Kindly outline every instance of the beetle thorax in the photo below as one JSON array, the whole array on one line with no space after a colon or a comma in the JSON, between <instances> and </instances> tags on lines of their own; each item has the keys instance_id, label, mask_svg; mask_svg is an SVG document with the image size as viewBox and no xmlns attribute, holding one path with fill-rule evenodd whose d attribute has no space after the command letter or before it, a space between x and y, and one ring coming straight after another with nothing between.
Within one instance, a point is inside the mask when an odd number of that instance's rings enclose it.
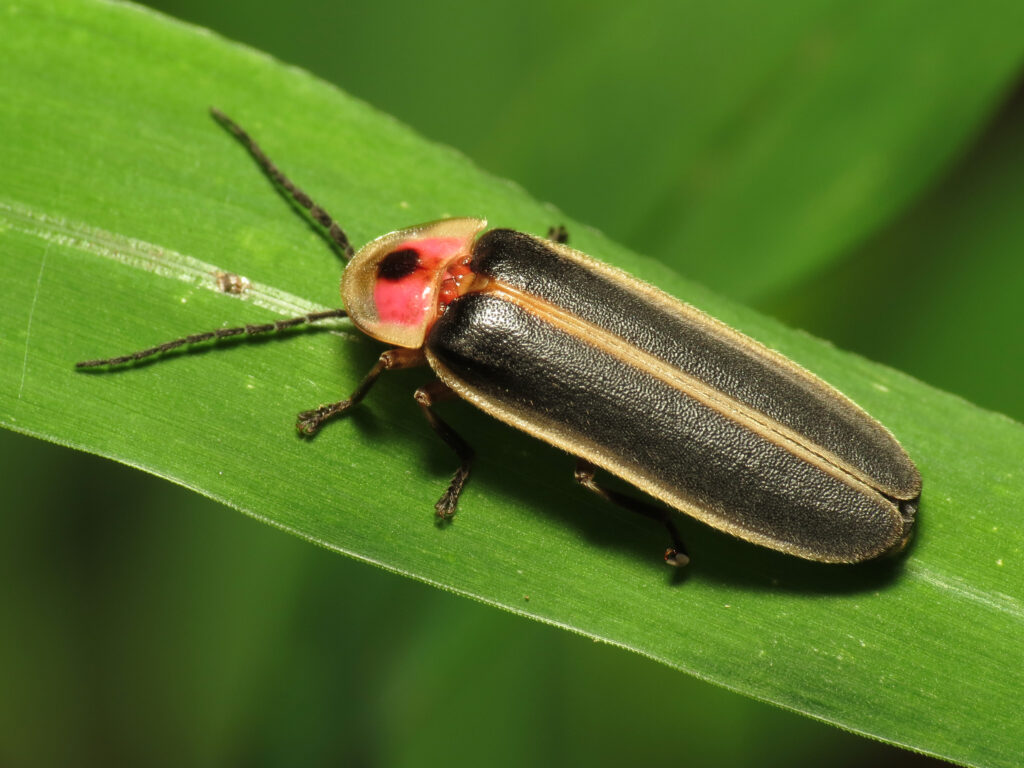
<instances>
[{"instance_id":1,"label":"beetle thorax","mask_svg":"<svg viewBox=\"0 0 1024 768\"><path fill-rule=\"evenodd\" d=\"M362 331L381 341L398 346L412 348L420 347L434 322L445 306L467 290L472 279L470 264L473 241L487 223L479 219L462 218L439 221L390 233L367 244L354 256L343 275L341 291L349 316Z\"/></svg>"}]
</instances>

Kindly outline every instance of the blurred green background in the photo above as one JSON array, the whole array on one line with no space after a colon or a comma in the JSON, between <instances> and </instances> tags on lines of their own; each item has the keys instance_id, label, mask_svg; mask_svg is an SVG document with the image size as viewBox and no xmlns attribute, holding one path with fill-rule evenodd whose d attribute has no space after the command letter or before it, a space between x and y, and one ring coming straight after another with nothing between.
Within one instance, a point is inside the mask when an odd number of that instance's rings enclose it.
<instances>
[{"instance_id":1,"label":"blurred green background","mask_svg":"<svg viewBox=\"0 0 1024 768\"><path fill-rule=\"evenodd\" d=\"M1023 418L1024 91L1019 86L1024 24L1012 3L940 8L924 3L664 3L558 2L320 4L165 2L158 10L204 25L318 74L624 243L771 315L1016 419ZM317 549L168 484L102 460L4 432L0 436L9 512L0 517L0 763L7 765L464 765L580 764L787 765L801 763L919 765L933 762L725 692L633 655L507 615Z\"/></svg>"}]
</instances>

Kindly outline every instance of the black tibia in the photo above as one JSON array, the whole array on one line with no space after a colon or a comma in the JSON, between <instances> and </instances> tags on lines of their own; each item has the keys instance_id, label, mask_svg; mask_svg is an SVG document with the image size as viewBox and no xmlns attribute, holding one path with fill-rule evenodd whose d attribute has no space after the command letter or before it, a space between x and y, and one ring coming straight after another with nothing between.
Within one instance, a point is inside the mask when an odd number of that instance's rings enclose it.
<instances>
[{"instance_id":1,"label":"black tibia","mask_svg":"<svg viewBox=\"0 0 1024 768\"><path fill-rule=\"evenodd\" d=\"M682 542L677 529L670 516L670 512L665 508L647 503L643 501L600 486L594 479L596 467L585 459L578 457L575 472L575 479L584 487L611 502L628 510L661 522L667 530L671 538L672 546L665 551L664 558L667 563L674 566L685 566L689 561L686 549Z\"/></svg>"},{"instance_id":2,"label":"black tibia","mask_svg":"<svg viewBox=\"0 0 1024 768\"><path fill-rule=\"evenodd\" d=\"M550 227L546 236L547 239L561 244L568 244L569 236L567 229L562 225L560 225L556 227Z\"/></svg>"},{"instance_id":3,"label":"black tibia","mask_svg":"<svg viewBox=\"0 0 1024 768\"><path fill-rule=\"evenodd\" d=\"M354 250L344 232L324 209L318 205L301 189L279 170L258 145L242 128L218 109L211 107L210 111L215 120L239 140L246 148L260 167L273 182L286 192L289 198L308 212L314 221L323 228L329 238L341 251L347 260L353 256Z\"/></svg>"},{"instance_id":4,"label":"black tibia","mask_svg":"<svg viewBox=\"0 0 1024 768\"><path fill-rule=\"evenodd\" d=\"M76 368L89 368L112 365L117 365L140 360L184 346L209 341L245 335L250 336L280 331L330 318L342 318L347 316L347 312L341 308L313 313L281 321L263 324L253 324L230 328L224 328L202 333L194 334L163 343L159 345L128 354L110 358L84 361L76 363Z\"/></svg>"},{"instance_id":5,"label":"black tibia","mask_svg":"<svg viewBox=\"0 0 1024 768\"><path fill-rule=\"evenodd\" d=\"M298 415L296 427L302 435L310 437L316 434L323 424L330 419L343 414L363 399L384 370L392 370L415 367L424 363L425 359L421 350L415 349L397 348L383 352L379 359L349 398L331 404L323 405L315 409L302 412Z\"/></svg>"},{"instance_id":6,"label":"black tibia","mask_svg":"<svg viewBox=\"0 0 1024 768\"><path fill-rule=\"evenodd\" d=\"M456 471L447 489L435 505L436 514L443 520L448 520L454 515L459 498L468 479L475 454L473 450L459 434L434 412L433 405L438 402L456 397L455 393L440 380L436 380L417 390L414 395L431 427L457 455L460 461L460 466Z\"/></svg>"}]
</instances>

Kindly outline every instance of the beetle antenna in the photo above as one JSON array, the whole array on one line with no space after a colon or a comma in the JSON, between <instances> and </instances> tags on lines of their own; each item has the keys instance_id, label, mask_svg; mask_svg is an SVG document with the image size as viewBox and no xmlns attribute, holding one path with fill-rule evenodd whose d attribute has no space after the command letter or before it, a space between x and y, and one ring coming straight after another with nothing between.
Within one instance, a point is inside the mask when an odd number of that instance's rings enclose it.
<instances>
[{"instance_id":1,"label":"beetle antenna","mask_svg":"<svg viewBox=\"0 0 1024 768\"><path fill-rule=\"evenodd\" d=\"M333 309L309 314L271 323L225 328L203 333L194 334L169 341L152 347L116 357L77 362L75 368L92 368L104 366L115 366L148 358L184 346L214 340L244 335L248 336L276 332L326 319L347 317L347 312L342 309Z\"/></svg>"},{"instance_id":2,"label":"beetle antenna","mask_svg":"<svg viewBox=\"0 0 1024 768\"><path fill-rule=\"evenodd\" d=\"M354 250L346 234L327 212L312 200L308 195L277 168L260 147L239 125L215 107L211 107L210 112L214 119L235 137L249 152L263 171L279 188L283 189L289 199L308 212L314 221L322 228L335 246L340 249L345 259L349 260L354 254Z\"/></svg>"}]
</instances>

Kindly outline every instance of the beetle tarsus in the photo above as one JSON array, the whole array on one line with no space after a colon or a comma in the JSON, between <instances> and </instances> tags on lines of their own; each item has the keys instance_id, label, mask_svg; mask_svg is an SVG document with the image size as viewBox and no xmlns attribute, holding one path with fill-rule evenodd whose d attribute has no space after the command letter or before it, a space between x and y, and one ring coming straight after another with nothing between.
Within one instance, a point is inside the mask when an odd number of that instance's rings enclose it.
<instances>
[{"instance_id":1,"label":"beetle tarsus","mask_svg":"<svg viewBox=\"0 0 1024 768\"><path fill-rule=\"evenodd\" d=\"M596 471L595 465L583 458L577 458L575 478L582 486L618 506L662 523L668 532L673 545L665 551L664 558L665 562L677 568L689 564L689 556L668 510L653 505L599 485L594 478Z\"/></svg>"},{"instance_id":2,"label":"beetle tarsus","mask_svg":"<svg viewBox=\"0 0 1024 768\"><path fill-rule=\"evenodd\" d=\"M423 353L417 349L396 348L383 352L375 364L349 397L340 401L302 412L297 417L296 428L303 437L313 437L326 421L342 415L362 400L385 370L393 370L417 366L424 362Z\"/></svg>"},{"instance_id":3,"label":"beetle tarsus","mask_svg":"<svg viewBox=\"0 0 1024 768\"><path fill-rule=\"evenodd\" d=\"M664 559L666 563L674 567L684 567L689 564L690 559L688 555L683 551L675 547L671 547L665 550Z\"/></svg>"},{"instance_id":4,"label":"beetle tarsus","mask_svg":"<svg viewBox=\"0 0 1024 768\"><path fill-rule=\"evenodd\" d=\"M455 473L448 487L435 505L436 514L440 521L447 522L454 516L459 497L469 476L469 469L468 465L462 465Z\"/></svg>"},{"instance_id":5,"label":"beetle tarsus","mask_svg":"<svg viewBox=\"0 0 1024 768\"><path fill-rule=\"evenodd\" d=\"M304 437L314 437L327 420L342 414L358 401L354 401L349 399L302 412L297 417L296 428Z\"/></svg>"},{"instance_id":6,"label":"beetle tarsus","mask_svg":"<svg viewBox=\"0 0 1024 768\"><path fill-rule=\"evenodd\" d=\"M302 412L297 417L296 428L303 437L314 437L326 421L343 414L362 400L384 370L388 367L385 357L388 353L384 353L358 386L349 398Z\"/></svg>"},{"instance_id":7,"label":"beetle tarsus","mask_svg":"<svg viewBox=\"0 0 1024 768\"><path fill-rule=\"evenodd\" d=\"M457 455L460 460L460 464L446 490L435 505L436 514L441 521L448 521L454 516L459 498L469 477L475 453L465 440L433 410L433 405L437 402L455 397L455 393L438 379L415 391L414 397L432 428Z\"/></svg>"}]
</instances>

